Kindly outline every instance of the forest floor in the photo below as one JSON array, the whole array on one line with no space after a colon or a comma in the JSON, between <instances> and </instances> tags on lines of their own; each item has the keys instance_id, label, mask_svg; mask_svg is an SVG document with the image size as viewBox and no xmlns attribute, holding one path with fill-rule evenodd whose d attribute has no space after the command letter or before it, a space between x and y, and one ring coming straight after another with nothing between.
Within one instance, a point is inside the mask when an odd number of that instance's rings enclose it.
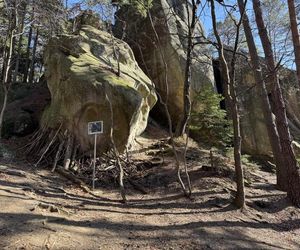
<instances>
[{"instance_id":1,"label":"forest floor","mask_svg":"<svg viewBox=\"0 0 300 250\"><path fill-rule=\"evenodd\" d=\"M286 194L275 189L275 174L267 168L249 161L245 161L247 207L242 211L238 210L231 204L234 192L232 159L216 154L216 167L211 167L209 150L201 148L192 143L189 147L188 155L188 165L193 187L193 194L191 199L184 198L176 179L175 164L173 158L166 153L163 163L142 168L143 177L135 187L125 181L128 203L122 205L117 187L100 185L93 193L87 193L69 180L42 167L36 168L31 164L8 153L3 155L0 162L0 249L242 249L300 249L300 210L292 206L286 199ZM132 153L132 161L150 161L162 152L157 146L160 140L146 136L138 138L140 149ZM142 193L136 187L143 187Z\"/></svg>"}]
</instances>

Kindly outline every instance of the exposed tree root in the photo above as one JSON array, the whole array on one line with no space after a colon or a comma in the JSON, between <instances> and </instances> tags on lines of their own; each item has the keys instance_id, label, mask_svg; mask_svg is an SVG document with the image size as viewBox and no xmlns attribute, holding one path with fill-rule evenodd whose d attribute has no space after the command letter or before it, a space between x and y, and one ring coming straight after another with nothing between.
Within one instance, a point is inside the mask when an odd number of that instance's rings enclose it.
<instances>
[{"instance_id":1,"label":"exposed tree root","mask_svg":"<svg viewBox=\"0 0 300 250\"><path fill-rule=\"evenodd\" d=\"M64 168L65 170L69 170L69 168L71 161L72 151L74 147L74 139L73 135L69 133L67 137L68 138L67 141L65 154L64 161Z\"/></svg>"},{"instance_id":2,"label":"exposed tree root","mask_svg":"<svg viewBox=\"0 0 300 250\"><path fill-rule=\"evenodd\" d=\"M72 156L71 158L70 169L73 169L75 167L76 163L76 159L79 148L80 145L76 142L76 139L74 139L74 146Z\"/></svg>"},{"instance_id":3,"label":"exposed tree root","mask_svg":"<svg viewBox=\"0 0 300 250\"><path fill-rule=\"evenodd\" d=\"M71 134L72 133L61 126L57 129L47 129L43 128L35 133L31 144L27 145L27 153L29 154L31 162L37 162L39 166L45 166L50 167L52 172L55 171L79 186L84 191L96 197L91 188L92 178L92 158L89 152L82 152L80 145ZM143 178L149 168L154 167L158 165L163 164L163 160L155 158L153 163L150 159L146 162L136 162L130 159L130 153L126 150L125 154L120 154L115 145L113 135L113 131L111 131L111 141L112 145L111 150L96 158L96 186L113 186L118 185L122 202L127 202L126 195L125 184L128 184L138 191L143 194L147 194L147 189L136 180Z\"/></svg>"},{"instance_id":4,"label":"exposed tree root","mask_svg":"<svg viewBox=\"0 0 300 250\"><path fill-rule=\"evenodd\" d=\"M113 107L111 102L109 98L106 93L106 99L108 102L110 107L111 115L111 122L110 137L112 145L113 152L116 160L117 165L119 169L119 180L120 192L122 199L122 200L125 204L127 200L126 198L126 195L123 181L124 175L124 171L120 160L120 156L114 140L113 130L114 128L114 117Z\"/></svg>"},{"instance_id":5,"label":"exposed tree root","mask_svg":"<svg viewBox=\"0 0 300 250\"><path fill-rule=\"evenodd\" d=\"M184 149L183 161L184 165L184 169L187 181L188 189L188 193L186 195L187 197L191 197L192 193L192 189L191 182L188 171L187 160L186 162L187 154L187 150L188 146L189 138L188 134L186 134L186 139ZM187 126L187 131L189 127L190 126Z\"/></svg>"},{"instance_id":6,"label":"exposed tree root","mask_svg":"<svg viewBox=\"0 0 300 250\"><path fill-rule=\"evenodd\" d=\"M73 174L69 171L67 171L62 167L58 165L56 168L56 171L63 176L79 186L83 191L88 193L92 193L90 189L83 181L79 179Z\"/></svg>"},{"instance_id":7,"label":"exposed tree root","mask_svg":"<svg viewBox=\"0 0 300 250\"><path fill-rule=\"evenodd\" d=\"M41 162L48 151L51 147L52 145L56 140L57 136L60 131L62 124L60 126L55 133L55 135L53 129L49 134L49 139L52 138L49 143L50 144L45 144L44 148L42 150L42 154L38 161L36 162L35 166L38 166L40 162ZM53 134L53 138L52 136Z\"/></svg>"},{"instance_id":8,"label":"exposed tree root","mask_svg":"<svg viewBox=\"0 0 300 250\"><path fill-rule=\"evenodd\" d=\"M60 143L54 159L53 166L51 171L54 172L56 168L58 162L61 156L61 152L63 148L64 144L64 142L62 139Z\"/></svg>"},{"instance_id":9,"label":"exposed tree root","mask_svg":"<svg viewBox=\"0 0 300 250\"><path fill-rule=\"evenodd\" d=\"M70 179L77 178L71 173L74 172L79 176L83 177L81 181L71 180L84 188L86 192L91 192L87 186L91 183L92 177L91 156L87 156L89 152L83 152L80 147L73 134L61 125L56 129L52 129L44 127L35 133L32 138L31 144L27 145L27 154L37 165L51 166L51 172L56 171ZM127 150L125 155L120 154L116 146L114 139L114 118L113 107L108 95L106 99L109 104L111 111L111 129L110 133L111 145L111 151L97 158L96 163L96 174L98 183L104 184L106 180L100 178L107 178L112 183L118 183L122 202L127 202L124 183L124 179L137 190L144 194L148 193L143 187L129 178L131 174L135 175L135 172L138 167L135 163L130 160L130 156ZM179 149L172 135L170 141L176 161L177 177L181 187L187 197L190 197L192 191L186 163L185 160L186 156L187 140L185 146L185 151ZM181 176L183 169L184 166L184 172L186 176L187 188Z\"/></svg>"}]
</instances>

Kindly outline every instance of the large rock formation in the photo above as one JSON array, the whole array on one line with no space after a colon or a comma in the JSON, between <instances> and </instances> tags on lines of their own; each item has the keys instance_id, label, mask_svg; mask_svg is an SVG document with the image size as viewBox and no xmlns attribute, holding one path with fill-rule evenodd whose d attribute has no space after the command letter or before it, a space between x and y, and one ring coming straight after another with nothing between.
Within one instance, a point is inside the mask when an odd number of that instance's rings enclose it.
<instances>
[{"instance_id":1,"label":"large rock formation","mask_svg":"<svg viewBox=\"0 0 300 250\"><path fill-rule=\"evenodd\" d=\"M270 156L272 155L272 151L268 136L267 129L264 118L260 96L260 91L255 82L254 76L250 69L243 68L242 72L238 73L238 78L237 89L239 101L239 106L241 117L241 127L242 145L242 149L243 153L245 153L261 157Z\"/></svg>"},{"instance_id":2,"label":"large rock formation","mask_svg":"<svg viewBox=\"0 0 300 250\"><path fill-rule=\"evenodd\" d=\"M98 152L106 151L111 145L110 131L113 125L114 140L118 149L122 150L131 143L135 136L143 132L146 127L149 112L156 102L157 98L151 81L138 66L132 51L126 43L113 37L111 34L81 22L80 30L75 31L77 35L64 35L60 37L51 39L46 49L45 56L47 82L51 95L51 105L44 111L42 122L45 127L56 128L62 124L64 130L66 129L73 134L83 150L91 150L94 138L88 135L88 122L102 120L104 124L104 133L98 137ZM113 111L111 114L111 106Z\"/></svg>"},{"instance_id":3,"label":"large rock formation","mask_svg":"<svg viewBox=\"0 0 300 250\"><path fill-rule=\"evenodd\" d=\"M237 94L239 102L239 106L241 118L242 149L244 153L261 157L268 157L272 156L272 149L269 141L266 124L264 118L260 96L260 91L258 86L256 86L254 75L249 65L249 63L245 58L246 55L238 58L237 79ZM290 129L293 139L300 142L300 106L299 102L300 96L300 92L296 85L295 72L285 69L279 71L280 80L286 105L287 115ZM293 145L296 152L300 158L299 144L295 142ZM271 86L267 86L271 106L273 107L271 91ZM216 84L223 84L222 80ZM262 66L265 60L262 57ZM266 69L263 69L267 76ZM230 59L230 54L226 56Z\"/></svg>"},{"instance_id":4,"label":"large rock formation","mask_svg":"<svg viewBox=\"0 0 300 250\"><path fill-rule=\"evenodd\" d=\"M188 13L186 9L186 2L179 0L153 0L153 6L150 11L155 30L159 38L158 42L149 17L144 18L135 13L133 9L129 7L122 7L116 14L116 19L115 32L118 37L124 39L131 47L140 66L153 81L159 93L164 101L168 100L170 113L174 124L179 120L183 112L183 96L187 41L186 37L188 33ZM192 95L199 91L204 84L213 84L213 72L210 60L205 54L207 48L203 45L196 45L194 51L194 59L192 63ZM199 22L195 30L196 42L200 42L204 32ZM154 115L161 120L165 113L161 107L157 106L154 110ZM165 62L167 66L167 70L165 70Z\"/></svg>"},{"instance_id":5,"label":"large rock formation","mask_svg":"<svg viewBox=\"0 0 300 250\"><path fill-rule=\"evenodd\" d=\"M26 86L14 86L10 93L10 98L9 103L6 110L3 123L2 134L4 138L9 138L13 136L17 136L17 137L29 135L38 128L39 121L45 108L50 102L50 94L46 84L43 79L37 84L29 84Z\"/></svg>"},{"instance_id":6,"label":"large rock formation","mask_svg":"<svg viewBox=\"0 0 300 250\"><path fill-rule=\"evenodd\" d=\"M285 69L281 71L281 83L283 88L283 92L286 104L286 110L289 121L289 126L294 139L300 142L300 91L299 87L297 83L297 79L296 72L291 70Z\"/></svg>"}]
</instances>

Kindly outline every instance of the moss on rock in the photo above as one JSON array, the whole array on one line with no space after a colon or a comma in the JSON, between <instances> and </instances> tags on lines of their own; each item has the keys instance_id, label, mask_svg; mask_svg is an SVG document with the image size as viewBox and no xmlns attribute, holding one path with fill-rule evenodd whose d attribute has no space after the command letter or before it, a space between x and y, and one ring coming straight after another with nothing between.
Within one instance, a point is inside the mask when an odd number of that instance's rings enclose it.
<instances>
[{"instance_id":1,"label":"moss on rock","mask_svg":"<svg viewBox=\"0 0 300 250\"><path fill-rule=\"evenodd\" d=\"M80 144L83 150L89 150L93 144L93 138L87 134L87 124L92 121L103 120L104 124L104 134L99 136L98 145L99 152L106 151L110 146L110 139L111 115L109 103L106 97L110 99L113 108L114 138L118 148L122 150L131 143L135 136L143 132L146 127L149 112L157 100L152 82L138 66L128 45L105 32L88 25L83 25L78 35L65 35L58 38L53 38L48 44L45 55L47 81L52 100L50 106L43 114L42 122L44 126L52 128L58 127L62 122L64 129L70 130ZM118 65L120 69L120 75L118 75Z\"/></svg>"}]
</instances>

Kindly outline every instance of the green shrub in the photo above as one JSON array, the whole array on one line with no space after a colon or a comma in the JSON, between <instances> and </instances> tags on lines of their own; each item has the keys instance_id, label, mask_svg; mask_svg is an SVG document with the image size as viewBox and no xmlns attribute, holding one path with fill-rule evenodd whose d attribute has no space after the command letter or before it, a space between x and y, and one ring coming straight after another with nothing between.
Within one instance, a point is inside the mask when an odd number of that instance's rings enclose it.
<instances>
[{"instance_id":1,"label":"green shrub","mask_svg":"<svg viewBox=\"0 0 300 250\"><path fill-rule=\"evenodd\" d=\"M212 146L227 146L232 144L232 139L233 133L232 126L232 122L226 118L226 111L220 108L220 103L223 99L222 95L216 93L212 87L207 85L208 86L204 86L194 99L194 110L198 110L191 113L191 121L190 126L191 136L195 138L197 141L202 142L208 144Z\"/></svg>"}]
</instances>

